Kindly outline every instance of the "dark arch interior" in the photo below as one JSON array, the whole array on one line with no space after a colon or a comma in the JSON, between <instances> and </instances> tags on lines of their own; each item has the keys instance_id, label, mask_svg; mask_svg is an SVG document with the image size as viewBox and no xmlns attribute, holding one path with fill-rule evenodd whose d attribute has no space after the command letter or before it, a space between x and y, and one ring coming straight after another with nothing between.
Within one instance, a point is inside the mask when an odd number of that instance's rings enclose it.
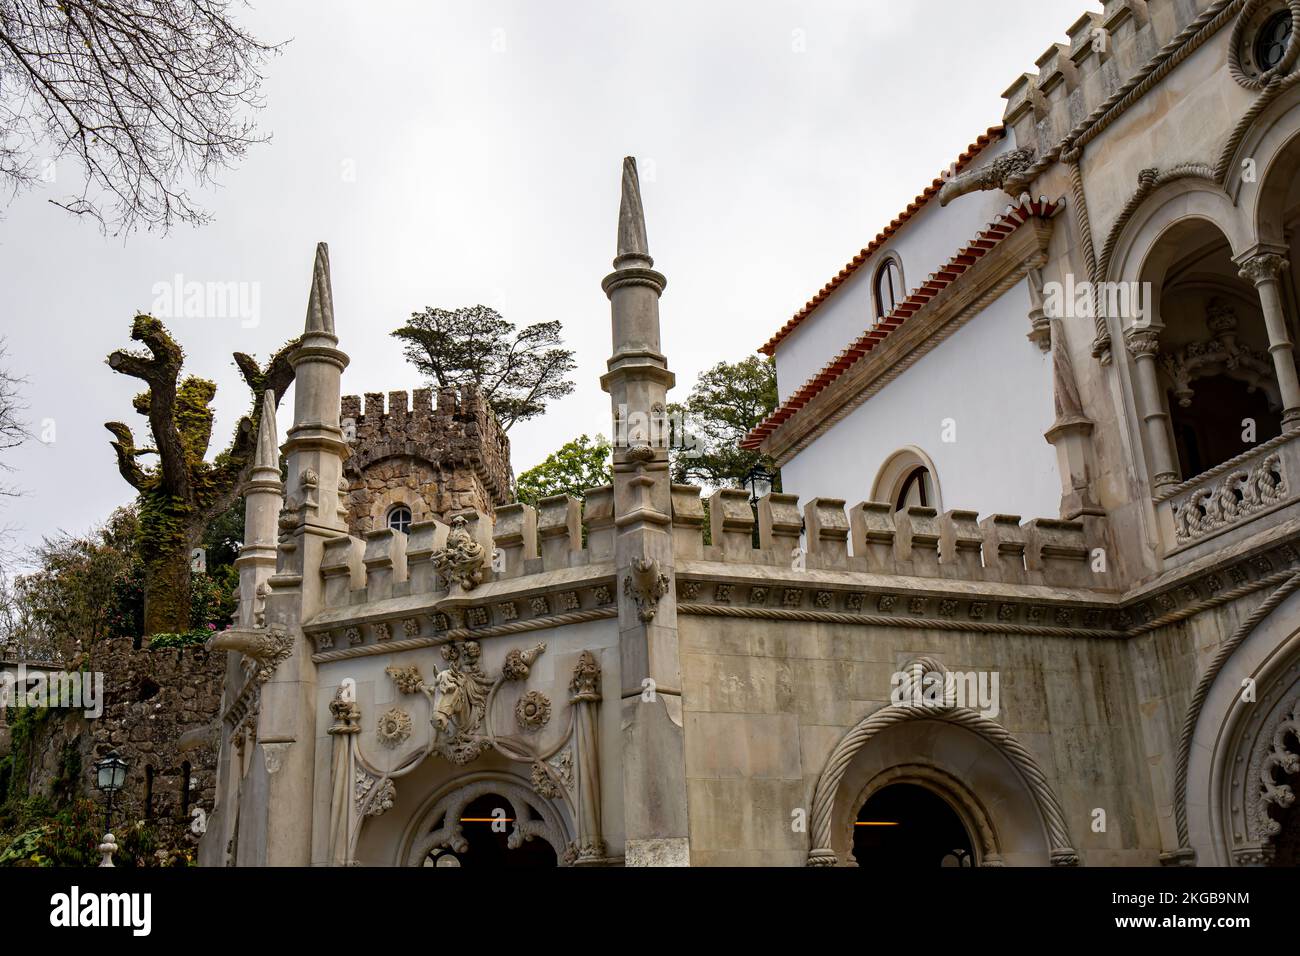
<instances>
[{"instance_id":1,"label":"dark arch interior","mask_svg":"<svg viewBox=\"0 0 1300 956\"><path fill-rule=\"evenodd\" d=\"M926 869L944 866L974 866L973 846L964 824L948 803L930 790L914 784L893 784L882 789L868 799L857 815L854 829L853 852L859 867L879 870Z\"/></svg>"},{"instance_id":2,"label":"dark arch interior","mask_svg":"<svg viewBox=\"0 0 1300 956\"><path fill-rule=\"evenodd\" d=\"M1177 453L1184 477L1193 477L1250 449L1253 445L1273 438L1281 433L1281 417L1279 412L1270 409L1267 395L1260 390L1251 391L1244 383L1224 375L1215 375L1195 381L1195 393L1185 409L1171 393L1169 400ZM1254 440L1246 441L1246 420L1254 422Z\"/></svg>"},{"instance_id":3,"label":"dark arch interior","mask_svg":"<svg viewBox=\"0 0 1300 956\"><path fill-rule=\"evenodd\" d=\"M1291 867L1300 866L1300 800L1283 810L1270 809L1272 816L1282 827L1273 839L1275 854L1272 865L1280 867ZM1289 785L1294 793L1300 793L1300 771L1288 775L1277 781ZM1287 734L1284 743L1293 752L1300 752L1300 736L1293 734Z\"/></svg>"},{"instance_id":4,"label":"dark arch interior","mask_svg":"<svg viewBox=\"0 0 1300 956\"><path fill-rule=\"evenodd\" d=\"M547 841L538 837L525 841L516 850L508 847L508 838L514 826L514 812L509 800L494 794L487 794L467 804L461 815L463 834L468 844L467 850L461 853L446 849L434 849L425 860L425 866L456 866L490 868L513 867L552 867L557 865L556 853ZM493 820L502 815L508 823L494 827ZM443 821L438 821L434 827L440 827Z\"/></svg>"}]
</instances>

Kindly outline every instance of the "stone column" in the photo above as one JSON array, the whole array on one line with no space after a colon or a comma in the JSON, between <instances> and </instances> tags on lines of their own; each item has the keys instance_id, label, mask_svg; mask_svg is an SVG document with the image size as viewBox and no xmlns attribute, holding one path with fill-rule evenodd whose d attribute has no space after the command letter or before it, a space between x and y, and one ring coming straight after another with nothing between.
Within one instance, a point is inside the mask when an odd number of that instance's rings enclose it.
<instances>
[{"instance_id":1,"label":"stone column","mask_svg":"<svg viewBox=\"0 0 1300 956\"><path fill-rule=\"evenodd\" d=\"M248 482L243 487L245 514L244 543L235 562L239 575L240 596L238 624L246 628L263 624L263 604L266 592L263 586L275 570L277 558L278 520L283 504L283 487L280 476L274 392L269 389L264 392L254 463Z\"/></svg>"},{"instance_id":2,"label":"stone column","mask_svg":"<svg viewBox=\"0 0 1300 956\"><path fill-rule=\"evenodd\" d=\"M1285 257L1271 253L1263 253L1244 260L1239 274L1253 283L1259 294L1269 341L1269 350L1273 359L1283 407L1282 423L1285 430L1300 429L1300 386L1284 310L1280 277L1289 264Z\"/></svg>"},{"instance_id":3,"label":"stone column","mask_svg":"<svg viewBox=\"0 0 1300 956\"><path fill-rule=\"evenodd\" d=\"M349 359L337 346L327 246L317 245L303 337L290 358L295 374L294 421L283 448L288 476L285 508L281 517L276 574L270 578L265 617L267 627L284 632L292 647L288 657L277 665L261 691L252 773L257 776L245 790L246 805L241 816L253 844L241 837L241 855L247 863L270 866L306 866L313 862L313 848L327 845L328 820L312 818L316 792L328 788L328 769L316 766L316 666L312 660L313 646L300 626L324 607L324 580L321 569L325 543L348 532L340 492L343 459L349 453L340 425L341 375ZM313 841L314 829L322 835Z\"/></svg>"},{"instance_id":4,"label":"stone column","mask_svg":"<svg viewBox=\"0 0 1300 956\"><path fill-rule=\"evenodd\" d=\"M1153 471L1152 484L1156 493L1178 484L1179 472L1169 436L1169 416L1159 385L1156 358L1159 348L1159 328L1149 327L1131 327L1125 334L1127 347L1135 361L1135 388L1139 413L1144 423L1144 435Z\"/></svg>"},{"instance_id":5,"label":"stone column","mask_svg":"<svg viewBox=\"0 0 1300 956\"><path fill-rule=\"evenodd\" d=\"M675 600L671 586L674 562L667 432L656 429L665 420L666 394L676 381L660 348L659 298L667 282L656 270L649 254L635 159L624 159L615 269L601 284L611 303L613 353L600 383L610 396L614 416L625 424L616 430L614 453L615 557L618 579L623 788L626 865L690 865L679 652Z\"/></svg>"},{"instance_id":6,"label":"stone column","mask_svg":"<svg viewBox=\"0 0 1300 956\"><path fill-rule=\"evenodd\" d=\"M601 820L598 731L598 707L601 700L601 668L591 651L584 649L575 668L570 687L572 694L570 701L575 711L575 735L577 755L577 826L574 865L604 863L606 848L601 829Z\"/></svg>"},{"instance_id":7,"label":"stone column","mask_svg":"<svg viewBox=\"0 0 1300 956\"><path fill-rule=\"evenodd\" d=\"M354 771L352 748L352 740L359 731L360 709L351 695L351 684L344 683L329 706L335 722L328 731L332 739L333 755L331 771L329 849L329 864L335 866L345 866L351 863L351 837L355 822Z\"/></svg>"}]
</instances>

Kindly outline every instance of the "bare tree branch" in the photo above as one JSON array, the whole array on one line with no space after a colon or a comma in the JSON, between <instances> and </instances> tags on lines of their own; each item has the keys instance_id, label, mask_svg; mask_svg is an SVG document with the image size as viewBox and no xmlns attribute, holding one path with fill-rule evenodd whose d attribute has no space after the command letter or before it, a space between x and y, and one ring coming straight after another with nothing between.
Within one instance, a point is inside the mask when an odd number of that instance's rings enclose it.
<instances>
[{"instance_id":1,"label":"bare tree branch","mask_svg":"<svg viewBox=\"0 0 1300 956\"><path fill-rule=\"evenodd\" d=\"M265 140L244 113L261 108L262 63L282 46L261 43L229 19L229 0L0 0L0 185L12 194L37 180L34 156L38 151L77 161L85 178L80 191L51 202L75 214L96 220L105 232L128 233L141 225L166 232L176 221L200 225L211 217L190 197L189 184L205 185L219 169L233 167L250 145Z\"/></svg>"}]
</instances>

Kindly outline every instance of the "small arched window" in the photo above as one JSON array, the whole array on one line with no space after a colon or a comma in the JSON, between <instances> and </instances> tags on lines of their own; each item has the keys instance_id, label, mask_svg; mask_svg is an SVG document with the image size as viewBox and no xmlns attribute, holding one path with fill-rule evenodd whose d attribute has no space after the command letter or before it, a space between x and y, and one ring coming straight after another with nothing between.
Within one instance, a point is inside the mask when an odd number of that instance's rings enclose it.
<instances>
[{"instance_id":1,"label":"small arched window","mask_svg":"<svg viewBox=\"0 0 1300 956\"><path fill-rule=\"evenodd\" d=\"M405 534L409 532L412 521L412 513L409 507L402 505L397 505L389 510L386 523L388 528L399 531Z\"/></svg>"},{"instance_id":2,"label":"small arched window","mask_svg":"<svg viewBox=\"0 0 1300 956\"><path fill-rule=\"evenodd\" d=\"M891 255L886 258L877 269L874 284L874 294L877 319L889 316L903 302L906 296L901 263L896 256Z\"/></svg>"},{"instance_id":3,"label":"small arched window","mask_svg":"<svg viewBox=\"0 0 1300 956\"><path fill-rule=\"evenodd\" d=\"M873 483L870 500L891 505L896 512L912 507L933 508L942 512L942 495L934 463L925 452L915 446L908 446L892 454L881 467Z\"/></svg>"},{"instance_id":4,"label":"small arched window","mask_svg":"<svg viewBox=\"0 0 1300 956\"><path fill-rule=\"evenodd\" d=\"M932 481L929 470L923 466L918 466L907 475L900 488L895 503L895 511L901 511L910 507L930 507L933 499Z\"/></svg>"}]
</instances>

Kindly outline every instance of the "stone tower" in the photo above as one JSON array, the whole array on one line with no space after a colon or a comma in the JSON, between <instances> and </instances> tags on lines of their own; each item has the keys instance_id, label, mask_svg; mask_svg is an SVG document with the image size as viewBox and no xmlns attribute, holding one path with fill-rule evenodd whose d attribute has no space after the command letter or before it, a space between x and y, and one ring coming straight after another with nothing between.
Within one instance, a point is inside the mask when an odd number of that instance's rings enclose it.
<instances>
[{"instance_id":1,"label":"stone tower","mask_svg":"<svg viewBox=\"0 0 1300 956\"><path fill-rule=\"evenodd\" d=\"M509 501L513 481L509 441L478 389L468 386L462 389L442 388L435 393L429 389L388 392L386 409L383 393L366 393L363 404L358 395L343 396L341 418L350 453L344 467L344 496L349 532L358 536L387 527L395 509L407 508L414 523L434 518L445 521L455 512L472 509L488 515Z\"/></svg>"}]
</instances>

